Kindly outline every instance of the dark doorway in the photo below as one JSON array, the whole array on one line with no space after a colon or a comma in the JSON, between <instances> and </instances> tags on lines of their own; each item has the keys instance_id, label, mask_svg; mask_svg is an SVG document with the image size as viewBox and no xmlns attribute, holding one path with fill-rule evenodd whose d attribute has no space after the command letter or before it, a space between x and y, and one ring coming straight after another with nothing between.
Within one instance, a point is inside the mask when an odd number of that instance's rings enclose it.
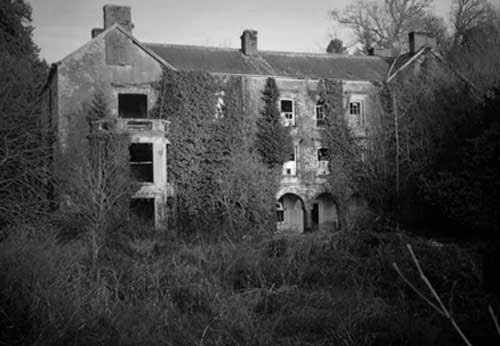
<instances>
[{"instance_id":1,"label":"dark doorway","mask_svg":"<svg viewBox=\"0 0 500 346\"><path fill-rule=\"evenodd\" d=\"M317 227L319 223L319 208L318 203L314 203L312 209L311 217L312 221L312 223L313 227Z\"/></svg>"},{"instance_id":2,"label":"dark doorway","mask_svg":"<svg viewBox=\"0 0 500 346\"><path fill-rule=\"evenodd\" d=\"M124 118L147 118L147 94L118 94L118 107L119 117Z\"/></svg>"}]
</instances>

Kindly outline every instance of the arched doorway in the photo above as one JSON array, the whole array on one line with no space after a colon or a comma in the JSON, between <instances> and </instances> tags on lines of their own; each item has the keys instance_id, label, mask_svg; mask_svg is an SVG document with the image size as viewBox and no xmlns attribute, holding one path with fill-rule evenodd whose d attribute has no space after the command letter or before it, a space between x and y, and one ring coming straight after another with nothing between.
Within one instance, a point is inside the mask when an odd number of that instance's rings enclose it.
<instances>
[{"instance_id":1,"label":"arched doorway","mask_svg":"<svg viewBox=\"0 0 500 346\"><path fill-rule=\"evenodd\" d=\"M285 231L299 233L303 233L304 231L305 210L303 201L300 197L296 195L291 193L287 193L280 198L277 203L277 210L278 226L277 224L278 231Z\"/></svg>"},{"instance_id":2,"label":"arched doorway","mask_svg":"<svg viewBox=\"0 0 500 346\"><path fill-rule=\"evenodd\" d=\"M331 194L327 193L321 193L314 201L312 207L311 213L311 217L312 225L314 229L318 229L324 231L336 231L339 225L338 216L338 209L335 200Z\"/></svg>"}]
</instances>

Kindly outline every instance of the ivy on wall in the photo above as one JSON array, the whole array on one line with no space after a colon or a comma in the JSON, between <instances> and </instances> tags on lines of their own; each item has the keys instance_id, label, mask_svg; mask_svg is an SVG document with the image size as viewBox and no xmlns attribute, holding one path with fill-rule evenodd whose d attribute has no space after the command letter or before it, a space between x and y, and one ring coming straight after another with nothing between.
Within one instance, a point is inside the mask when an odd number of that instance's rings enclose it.
<instances>
[{"instance_id":1,"label":"ivy on wall","mask_svg":"<svg viewBox=\"0 0 500 346\"><path fill-rule=\"evenodd\" d=\"M170 144L168 157L169 173L176 193L175 202L176 221L174 226L178 232L191 235L198 232L208 233L240 235L253 231L269 229L274 213L274 186L267 170L253 151L253 136L251 132L250 119L243 106L241 77L216 77L204 72L193 72L165 70L161 80L156 86L159 96L156 106L152 111L152 116L171 121L169 136Z\"/></svg>"},{"instance_id":2,"label":"ivy on wall","mask_svg":"<svg viewBox=\"0 0 500 346\"><path fill-rule=\"evenodd\" d=\"M337 199L340 217L340 227L344 227L346 221L347 213L346 209L350 198L354 193L358 192L362 167L360 146L352 134L347 122L343 98L343 90L342 81L325 79L320 82L319 89L319 93L324 105L326 124L324 131L322 131L322 141L326 144L329 154L329 167L330 173L328 181L331 192Z\"/></svg>"}]
</instances>

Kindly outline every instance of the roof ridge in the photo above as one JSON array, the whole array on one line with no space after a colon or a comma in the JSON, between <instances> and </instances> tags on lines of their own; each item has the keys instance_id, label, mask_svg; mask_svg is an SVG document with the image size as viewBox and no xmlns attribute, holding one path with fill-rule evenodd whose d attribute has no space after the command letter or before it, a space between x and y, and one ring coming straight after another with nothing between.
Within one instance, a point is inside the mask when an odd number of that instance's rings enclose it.
<instances>
[{"instance_id":1,"label":"roof ridge","mask_svg":"<svg viewBox=\"0 0 500 346\"><path fill-rule=\"evenodd\" d=\"M150 45L168 47L190 48L199 49L204 49L230 51L240 51L240 49L227 47L204 46L198 45L181 44L169 43L144 42L143 42L141 43L145 45Z\"/></svg>"},{"instance_id":2,"label":"roof ridge","mask_svg":"<svg viewBox=\"0 0 500 346\"><path fill-rule=\"evenodd\" d=\"M312 57L320 57L336 59L355 59L378 60L382 58L378 56L354 55L350 55L329 53L309 52L278 51L268 50L259 50L258 55L264 54L279 55L297 56ZM186 48L203 50L220 51L241 52L241 50L237 48L196 45L182 44L168 43L146 42L142 42L142 44L150 46L170 47L177 48Z\"/></svg>"}]
</instances>

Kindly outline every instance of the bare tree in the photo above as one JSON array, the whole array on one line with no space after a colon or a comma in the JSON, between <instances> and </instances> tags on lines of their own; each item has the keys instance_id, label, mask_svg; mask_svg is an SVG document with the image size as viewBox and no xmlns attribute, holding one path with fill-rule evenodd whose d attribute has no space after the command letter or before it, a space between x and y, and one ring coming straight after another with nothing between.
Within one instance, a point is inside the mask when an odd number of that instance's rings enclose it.
<instances>
[{"instance_id":1,"label":"bare tree","mask_svg":"<svg viewBox=\"0 0 500 346\"><path fill-rule=\"evenodd\" d=\"M125 134L119 134L108 131L102 131L89 134L88 139L88 150L79 149L82 153L67 152L65 156L65 166L60 171L60 184L61 196L64 201L60 211L71 218L72 222L79 220L84 236L88 237L90 257L94 268L100 251L104 244L109 231L115 226L125 219L128 211L128 203L137 186L131 182L130 176L128 155L130 138Z\"/></svg>"},{"instance_id":2,"label":"bare tree","mask_svg":"<svg viewBox=\"0 0 500 346\"><path fill-rule=\"evenodd\" d=\"M491 5L485 0L454 0L451 12L451 20L454 30L454 39L455 43L459 43L462 39L464 34L468 31L477 26L488 21L490 15Z\"/></svg>"},{"instance_id":3,"label":"bare tree","mask_svg":"<svg viewBox=\"0 0 500 346\"><path fill-rule=\"evenodd\" d=\"M393 48L400 49L406 42L406 36L408 32L416 30L427 30L432 22L428 19L432 16L427 12L433 0L357 0L346 7L340 12L336 10L330 12L332 19L351 28L359 40L367 47L377 44L385 48Z\"/></svg>"}]
</instances>

